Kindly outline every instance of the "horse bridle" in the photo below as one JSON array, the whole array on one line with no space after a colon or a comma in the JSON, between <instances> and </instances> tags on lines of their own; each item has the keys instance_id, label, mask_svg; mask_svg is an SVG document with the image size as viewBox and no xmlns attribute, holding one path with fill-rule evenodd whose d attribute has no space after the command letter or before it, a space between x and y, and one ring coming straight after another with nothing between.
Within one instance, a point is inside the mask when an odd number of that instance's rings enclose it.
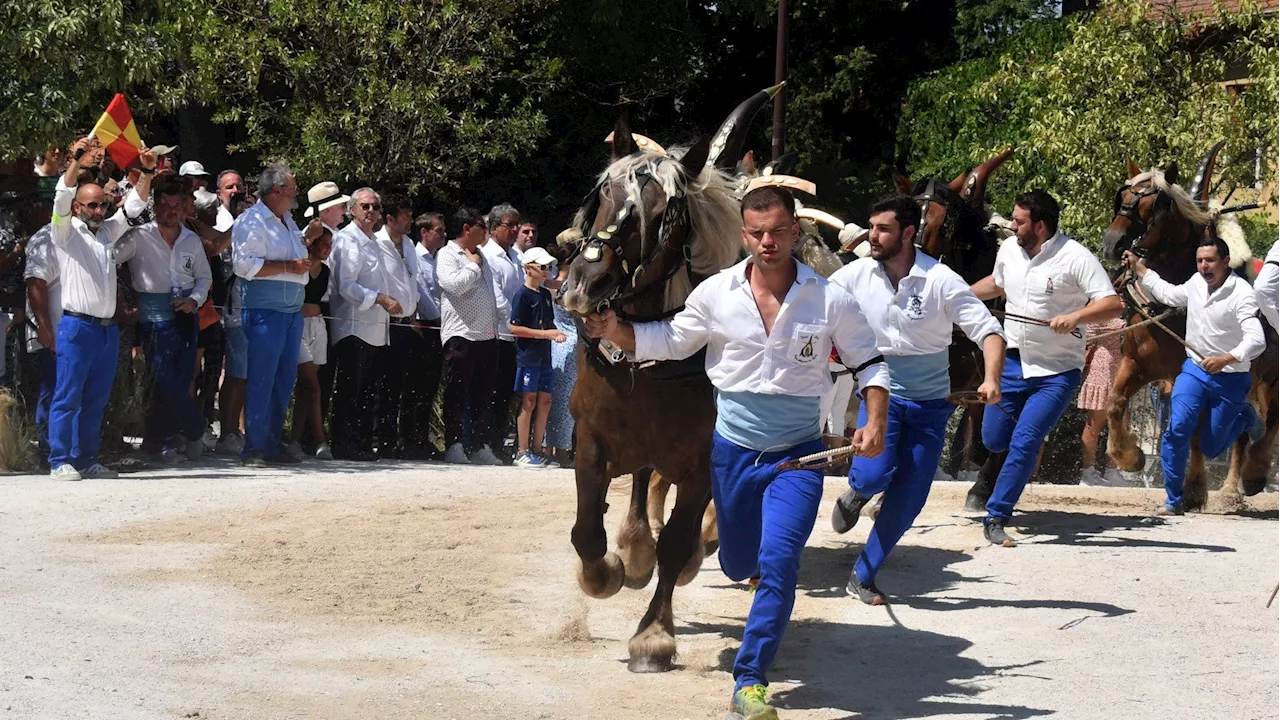
<instances>
[{"instance_id":1,"label":"horse bridle","mask_svg":"<svg viewBox=\"0 0 1280 720\"><path fill-rule=\"evenodd\" d=\"M611 182L607 179L598 184L584 201L582 230L585 238L567 262L574 262L579 254L588 264L601 261L606 248L619 260L624 280L610 297L599 302L597 309L612 307L620 318L640 322L667 318L676 314L682 307L651 317L640 317L621 311L623 307L662 291L683 265L672 261L654 282L645 283L646 274L664 254L680 254L694 284L689 234L690 222L687 197L680 187L669 197L659 225L656 241L646 249L642 235L641 260L632 271L619 237L630 221L638 221L640 209L635 200L643 198L644 189L655 179L651 172L643 171L636 174L638 189L635 197L629 197L606 226L594 232L589 231L599 208L601 191Z\"/></svg>"},{"instance_id":2,"label":"horse bridle","mask_svg":"<svg viewBox=\"0 0 1280 720\"><path fill-rule=\"evenodd\" d=\"M955 216L950 205L945 199L938 196L936 188L936 179L931 178L924 189L923 193L913 196L913 200L921 203L921 221L916 237L915 245L923 250L923 242L926 235L930 205L936 203L942 206L944 210L944 220L939 230L941 249L936 259L943 264L947 264L947 257L953 249L966 250L971 248L971 243L957 243L954 238Z\"/></svg>"},{"instance_id":3,"label":"horse bridle","mask_svg":"<svg viewBox=\"0 0 1280 720\"><path fill-rule=\"evenodd\" d=\"M1125 232L1125 237L1130 239L1129 251L1140 257L1145 257L1150 249L1141 246L1171 200L1170 196L1154 184L1142 188L1126 183L1117 192L1114 200L1113 209L1115 218L1123 217L1130 221L1130 228ZM1150 222L1143 219L1138 209L1142 200L1153 195L1157 197ZM1132 198L1126 202L1123 198L1126 190L1130 191Z\"/></svg>"}]
</instances>

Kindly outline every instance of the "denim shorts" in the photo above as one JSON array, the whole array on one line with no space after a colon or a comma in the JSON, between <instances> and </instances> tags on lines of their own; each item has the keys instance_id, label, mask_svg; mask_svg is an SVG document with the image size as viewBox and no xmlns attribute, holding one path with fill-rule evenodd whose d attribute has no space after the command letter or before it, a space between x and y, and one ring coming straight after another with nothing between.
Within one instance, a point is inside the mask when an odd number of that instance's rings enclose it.
<instances>
[{"instance_id":1,"label":"denim shorts","mask_svg":"<svg viewBox=\"0 0 1280 720\"><path fill-rule=\"evenodd\" d=\"M514 391L521 393L551 393L553 381L553 369L550 365L539 367L517 367L515 378Z\"/></svg>"},{"instance_id":2,"label":"denim shorts","mask_svg":"<svg viewBox=\"0 0 1280 720\"><path fill-rule=\"evenodd\" d=\"M248 352L246 335L242 326L225 327L225 372L228 377L236 379L247 379Z\"/></svg>"}]
</instances>

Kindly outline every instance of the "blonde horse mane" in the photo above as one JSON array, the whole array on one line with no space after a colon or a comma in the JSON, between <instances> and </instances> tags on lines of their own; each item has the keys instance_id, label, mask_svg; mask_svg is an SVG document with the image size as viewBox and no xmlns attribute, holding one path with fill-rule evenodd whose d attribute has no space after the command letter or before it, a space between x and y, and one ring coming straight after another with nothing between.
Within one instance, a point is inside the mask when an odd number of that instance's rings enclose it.
<instances>
[{"instance_id":1,"label":"blonde horse mane","mask_svg":"<svg viewBox=\"0 0 1280 720\"><path fill-rule=\"evenodd\" d=\"M1154 169L1142 173L1130 179L1128 183L1130 187L1136 186L1144 182L1150 182L1155 188L1166 193L1171 197L1179 212L1183 217L1195 224L1207 227L1213 225L1213 216L1204 210L1200 209L1184 188L1176 184L1168 182L1162 170Z\"/></svg>"},{"instance_id":2,"label":"blonde horse mane","mask_svg":"<svg viewBox=\"0 0 1280 720\"><path fill-rule=\"evenodd\" d=\"M676 161L657 153L646 152L628 156L612 162L599 176L598 182L612 184L621 183L629 199L638 207L643 207L638 175L649 174L661 187L668 199L682 191L687 200L691 227L690 250L690 263L695 274L708 276L727 268L738 260L741 250L741 219L739 203L734 195L736 184L730 176L710 166L705 167L693 181L688 181ZM681 269L668 283L664 299L664 311L682 305L694 286L685 269ZM595 219L583 217L583 209L574 218L575 227ZM645 234L648 220L643 213L638 213L641 233ZM671 156L681 157L688 149L682 147L669 150Z\"/></svg>"}]
</instances>

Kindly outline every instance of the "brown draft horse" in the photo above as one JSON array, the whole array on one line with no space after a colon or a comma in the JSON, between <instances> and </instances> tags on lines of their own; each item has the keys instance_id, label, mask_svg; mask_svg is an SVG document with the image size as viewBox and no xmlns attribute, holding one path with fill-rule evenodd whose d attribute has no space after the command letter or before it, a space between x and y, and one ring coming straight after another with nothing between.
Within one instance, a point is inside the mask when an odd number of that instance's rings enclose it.
<instances>
[{"instance_id":1,"label":"brown draft horse","mask_svg":"<svg viewBox=\"0 0 1280 720\"><path fill-rule=\"evenodd\" d=\"M1103 236L1104 253L1117 261L1127 249L1145 258L1144 263L1171 283L1183 283L1195 272L1195 252L1199 239L1207 232L1214 233L1212 216L1206 213L1214 165L1223 142L1217 143L1204 158L1188 191L1177 185L1178 173L1176 163L1163 170L1143 172L1130 160L1129 179L1116 194L1114 219ZM1178 375L1187 352L1178 339L1153 324L1135 328L1125 335L1121 360L1110 392L1108 414L1108 454L1121 469L1132 471L1144 468L1145 456L1129 428L1128 401L1141 387L1156 380L1172 380ZM1250 497L1265 488L1276 444L1278 409L1276 399L1278 369L1276 332L1265 323L1268 344L1263 355L1252 362L1253 383L1250 393L1266 420L1266 434L1256 443L1250 443L1246 433L1232 447L1229 473L1223 488L1223 499L1228 508L1242 507L1241 493ZM1208 498L1204 459L1197 440L1193 438L1184 487L1186 509L1203 509ZM1125 282L1120 294L1125 301L1131 326L1168 309L1143 297L1132 282ZM1181 312L1160 321L1171 331L1185 338L1186 318Z\"/></svg>"},{"instance_id":2,"label":"brown draft horse","mask_svg":"<svg viewBox=\"0 0 1280 720\"><path fill-rule=\"evenodd\" d=\"M578 375L569 403L577 431L576 477L578 508L571 540L580 559L578 585L591 597L608 598L622 587L646 587L657 565L658 585L650 604L629 644L629 669L635 672L670 671L676 653L672 600L675 586L689 583L700 569L705 550L699 539L702 520L710 499L710 445L715 418L712 387L704 371L702 354L678 363L641 364L612 347L580 335ZM686 151L669 153L645 137L632 135L625 118L619 120L612 136L612 161L578 217L584 235L560 297L565 308L580 316L608 305L624 318L639 321L673 316L696 283L737 261L741 248L741 221L733 183L720 159L738 156L750 119L773 94L764 90L737 107L711 141L705 137ZM618 552L608 551L604 517L611 478L629 473L633 476L630 506L618 537ZM649 479L654 469L677 488L675 504L655 543L646 512Z\"/></svg>"}]
</instances>

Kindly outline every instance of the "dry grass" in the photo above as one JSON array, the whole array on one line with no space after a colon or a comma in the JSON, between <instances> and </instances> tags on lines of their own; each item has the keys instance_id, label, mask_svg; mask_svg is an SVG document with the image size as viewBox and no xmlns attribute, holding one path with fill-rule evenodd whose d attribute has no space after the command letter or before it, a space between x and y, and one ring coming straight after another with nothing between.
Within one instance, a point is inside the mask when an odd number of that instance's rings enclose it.
<instances>
[{"instance_id":1,"label":"dry grass","mask_svg":"<svg viewBox=\"0 0 1280 720\"><path fill-rule=\"evenodd\" d=\"M25 472L35 469L36 463L32 450L36 437L36 430L23 411L19 402L9 390L4 389L0 391L0 470L8 472Z\"/></svg>"}]
</instances>

